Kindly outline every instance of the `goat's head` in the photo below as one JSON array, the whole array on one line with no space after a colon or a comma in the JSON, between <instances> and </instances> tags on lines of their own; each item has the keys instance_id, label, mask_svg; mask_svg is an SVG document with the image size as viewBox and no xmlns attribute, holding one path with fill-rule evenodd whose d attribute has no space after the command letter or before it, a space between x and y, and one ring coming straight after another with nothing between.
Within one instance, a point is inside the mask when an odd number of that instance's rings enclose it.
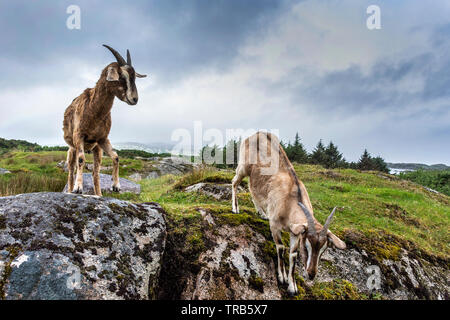
<instances>
[{"instance_id":1,"label":"goat's head","mask_svg":"<svg viewBox=\"0 0 450 320\"><path fill-rule=\"evenodd\" d=\"M117 60L117 64L112 64L107 68L106 73L106 80L110 83L109 87L112 92L116 97L130 105L136 105L138 101L138 94L135 82L136 77L141 78L146 77L146 75L142 75L136 72L132 66L131 57L129 52L127 49L127 62L116 50L106 45L102 45L110 50Z\"/></svg>"},{"instance_id":2,"label":"goat's head","mask_svg":"<svg viewBox=\"0 0 450 320\"><path fill-rule=\"evenodd\" d=\"M301 236L300 247L302 260L304 268L309 279L313 280L317 272L318 263L324 251L329 247L335 247L339 249L346 249L346 244L330 231L328 229L336 209L335 207L319 231L320 225L316 224L314 219L310 211L303 204L299 202L300 206L304 212L307 219L307 223L300 226L299 232Z\"/></svg>"}]
</instances>

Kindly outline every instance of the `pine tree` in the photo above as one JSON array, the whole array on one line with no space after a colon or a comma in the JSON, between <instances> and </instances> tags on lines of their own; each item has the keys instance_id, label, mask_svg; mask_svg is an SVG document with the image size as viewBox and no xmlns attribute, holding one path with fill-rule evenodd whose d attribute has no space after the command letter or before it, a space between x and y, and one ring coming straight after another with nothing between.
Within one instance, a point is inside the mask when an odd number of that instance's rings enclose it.
<instances>
[{"instance_id":1,"label":"pine tree","mask_svg":"<svg viewBox=\"0 0 450 320\"><path fill-rule=\"evenodd\" d=\"M389 173L389 170L386 163L383 158L379 156L375 157L371 157L370 153L365 149L365 150L361 157L356 165L356 168L362 170L375 170L383 172Z\"/></svg>"},{"instance_id":2,"label":"pine tree","mask_svg":"<svg viewBox=\"0 0 450 320\"><path fill-rule=\"evenodd\" d=\"M292 149L290 153L291 153L289 158L291 161L295 161L299 163L306 163L308 158L308 156L299 136L298 131L295 136L294 144L292 145Z\"/></svg>"},{"instance_id":3,"label":"pine tree","mask_svg":"<svg viewBox=\"0 0 450 320\"><path fill-rule=\"evenodd\" d=\"M387 165L383 158L382 158L379 156L376 157L372 159L372 160L374 164L375 170L381 171L382 172L389 173L389 170Z\"/></svg>"},{"instance_id":4,"label":"pine tree","mask_svg":"<svg viewBox=\"0 0 450 320\"><path fill-rule=\"evenodd\" d=\"M223 167L230 168L235 168L237 167L238 159L238 155L240 143L240 139L239 142L233 139L228 141L228 143L224 146L223 151L223 156L224 158L223 163Z\"/></svg>"},{"instance_id":5,"label":"pine tree","mask_svg":"<svg viewBox=\"0 0 450 320\"><path fill-rule=\"evenodd\" d=\"M310 159L311 163L316 164L320 164L320 165L324 164L325 160L325 148L323 144L321 138L312 152L310 156Z\"/></svg>"},{"instance_id":6,"label":"pine tree","mask_svg":"<svg viewBox=\"0 0 450 320\"><path fill-rule=\"evenodd\" d=\"M287 156L290 161L292 161L293 147L290 142L289 140L287 145L282 144L282 146L284 149Z\"/></svg>"},{"instance_id":7,"label":"pine tree","mask_svg":"<svg viewBox=\"0 0 450 320\"><path fill-rule=\"evenodd\" d=\"M363 154L361 156L357 164L357 168L361 170L373 170L373 163L372 158L369 152L365 149Z\"/></svg>"},{"instance_id":8,"label":"pine tree","mask_svg":"<svg viewBox=\"0 0 450 320\"><path fill-rule=\"evenodd\" d=\"M343 155L339 151L336 145L335 146L331 140L329 144L327 147L324 152L324 161L323 165L327 168L335 168L341 166L342 164Z\"/></svg>"}]
</instances>

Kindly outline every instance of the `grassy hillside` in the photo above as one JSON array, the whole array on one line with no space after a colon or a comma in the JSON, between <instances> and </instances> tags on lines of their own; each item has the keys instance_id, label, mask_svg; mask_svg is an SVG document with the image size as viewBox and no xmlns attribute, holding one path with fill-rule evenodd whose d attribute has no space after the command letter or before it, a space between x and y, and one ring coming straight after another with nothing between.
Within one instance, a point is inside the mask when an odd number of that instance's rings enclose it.
<instances>
[{"instance_id":1,"label":"grassy hillside","mask_svg":"<svg viewBox=\"0 0 450 320\"><path fill-rule=\"evenodd\" d=\"M307 188L318 220L323 222L334 206L340 207L332 226L334 232L354 242L355 234L363 234L360 245L367 246L367 250L375 250L380 257L395 256L403 245L415 248L425 254L435 255L448 259L450 252L450 240L448 232L450 224L450 197L434 194L413 183L399 179L393 176L372 172L360 172L349 169L332 171L311 165L295 165L296 172ZM229 201L219 202L212 198L183 192L180 188L199 181L222 182L230 182L233 176L233 171L217 171L209 169L179 178L168 176L153 180L145 180L141 183L143 192L137 201L153 201L161 203L166 210L174 215L199 216L198 208L204 208L220 214L228 220L239 219L246 220L247 216L255 216L255 211L249 193L239 193L239 199L242 218L232 214ZM371 249L372 241L377 241L379 246Z\"/></svg>"},{"instance_id":2,"label":"grassy hillside","mask_svg":"<svg viewBox=\"0 0 450 320\"><path fill-rule=\"evenodd\" d=\"M419 255L424 255L448 261L450 254L450 238L448 232L450 228L450 197L430 192L415 183L390 175L374 172L361 172L350 169L327 170L319 166L307 165L294 165L295 169L299 177L306 185L318 220L322 222L334 206L339 207L331 229L344 239L350 245L357 245L381 258L396 258L401 248L407 248ZM249 192L243 192L238 195L242 214L236 215L231 213L230 201L217 201L213 198L197 194L183 192L183 187L202 181L229 183L234 175L233 171L205 168L182 177L166 176L157 179L140 181L142 192L140 196L123 194L117 197L137 202L148 202L152 201L160 203L168 213L173 232L181 234L185 237L187 246L196 253L202 250L201 216L199 212L199 208L207 210L224 223L246 223L264 233L270 243L270 234L267 221L257 218ZM0 167L10 170L11 174L0 176L0 195L39 191L61 191L65 184L67 174L55 165L66 158L65 152L10 152L0 157ZM121 164L121 176L125 177L148 166L148 162L135 159L122 159ZM105 156L102 166L111 166L111 160ZM87 155L87 161L92 163L92 155ZM247 179L242 184L246 185Z\"/></svg>"}]
</instances>

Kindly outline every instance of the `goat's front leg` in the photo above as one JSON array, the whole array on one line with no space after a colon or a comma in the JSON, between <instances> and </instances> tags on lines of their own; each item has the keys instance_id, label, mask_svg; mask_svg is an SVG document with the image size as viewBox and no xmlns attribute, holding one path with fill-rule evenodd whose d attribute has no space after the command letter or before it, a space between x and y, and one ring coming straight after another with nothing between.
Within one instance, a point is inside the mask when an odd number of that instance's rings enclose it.
<instances>
[{"instance_id":1,"label":"goat's front leg","mask_svg":"<svg viewBox=\"0 0 450 320\"><path fill-rule=\"evenodd\" d=\"M83 139L79 138L76 143L76 158L77 172L74 190L73 189L72 193L81 194L83 193L83 171L85 164L84 143Z\"/></svg>"},{"instance_id":2,"label":"goat's front leg","mask_svg":"<svg viewBox=\"0 0 450 320\"><path fill-rule=\"evenodd\" d=\"M297 255L298 255L299 237L291 233L290 238L289 262L288 285L288 293L293 296L297 294L298 292L297 286L295 281L294 278L295 267Z\"/></svg>"},{"instance_id":3,"label":"goat's front leg","mask_svg":"<svg viewBox=\"0 0 450 320\"><path fill-rule=\"evenodd\" d=\"M74 187L74 175L76 168L76 149L70 146L67 155L67 164L69 173L68 174L68 188L67 192L70 193L73 191Z\"/></svg>"},{"instance_id":4,"label":"goat's front leg","mask_svg":"<svg viewBox=\"0 0 450 320\"><path fill-rule=\"evenodd\" d=\"M117 154L113 149L109 139L107 139L100 143L100 147L105 151L112 160L113 164L113 174L112 172L113 180L112 191L115 192L120 192L119 170L119 158Z\"/></svg>"},{"instance_id":5,"label":"goat's front leg","mask_svg":"<svg viewBox=\"0 0 450 320\"><path fill-rule=\"evenodd\" d=\"M94 191L95 195L100 196L102 196L99 174L102 160L103 150L97 145L93 150L94 161L93 174L93 179Z\"/></svg>"},{"instance_id":6,"label":"goat's front leg","mask_svg":"<svg viewBox=\"0 0 450 320\"><path fill-rule=\"evenodd\" d=\"M281 284L283 284L287 282L287 277L285 269L284 260L284 254L285 248L282 242L281 237L281 231L271 225L271 229L273 238L276 246L277 256L277 261L278 279Z\"/></svg>"}]
</instances>

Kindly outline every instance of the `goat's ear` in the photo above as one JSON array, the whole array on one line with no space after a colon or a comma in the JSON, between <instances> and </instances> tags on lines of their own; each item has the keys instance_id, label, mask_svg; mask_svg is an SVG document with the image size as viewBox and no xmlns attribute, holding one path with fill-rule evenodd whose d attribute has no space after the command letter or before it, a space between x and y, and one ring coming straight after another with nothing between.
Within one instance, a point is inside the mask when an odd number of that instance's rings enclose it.
<instances>
[{"instance_id":1,"label":"goat's ear","mask_svg":"<svg viewBox=\"0 0 450 320\"><path fill-rule=\"evenodd\" d=\"M297 235L304 234L306 232L307 228L307 224L306 223L304 224L291 224L290 229L293 234Z\"/></svg>"},{"instance_id":2,"label":"goat's ear","mask_svg":"<svg viewBox=\"0 0 450 320\"><path fill-rule=\"evenodd\" d=\"M119 76L118 72L116 68L111 66L112 67L108 67L107 71L107 75L106 80L109 81L117 81L119 80Z\"/></svg>"},{"instance_id":3,"label":"goat's ear","mask_svg":"<svg viewBox=\"0 0 450 320\"><path fill-rule=\"evenodd\" d=\"M342 250L346 248L346 244L340 239L330 231L329 230L327 234L329 243L330 243L335 247Z\"/></svg>"},{"instance_id":4,"label":"goat's ear","mask_svg":"<svg viewBox=\"0 0 450 320\"><path fill-rule=\"evenodd\" d=\"M140 74L136 72L135 73L136 77L140 78L144 78L148 76L146 75Z\"/></svg>"}]
</instances>

